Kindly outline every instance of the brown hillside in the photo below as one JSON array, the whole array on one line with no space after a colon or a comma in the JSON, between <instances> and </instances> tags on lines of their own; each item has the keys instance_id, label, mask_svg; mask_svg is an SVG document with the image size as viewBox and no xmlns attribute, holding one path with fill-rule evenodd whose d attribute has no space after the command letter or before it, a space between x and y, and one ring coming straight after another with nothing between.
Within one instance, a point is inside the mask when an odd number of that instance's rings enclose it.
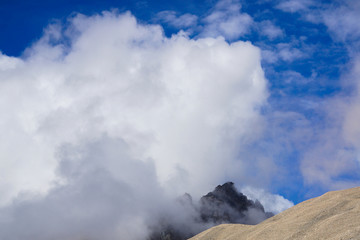
<instances>
[{"instance_id":1,"label":"brown hillside","mask_svg":"<svg viewBox=\"0 0 360 240\"><path fill-rule=\"evenodd\" d=\"M191 238L191 240L244 240L295 239L314 239L353 240L360 240L360 187L345 190L329 192L319 197L305 201L257 225L227 224L220 225L209 229Z\"/></svg>"}]
</instances>

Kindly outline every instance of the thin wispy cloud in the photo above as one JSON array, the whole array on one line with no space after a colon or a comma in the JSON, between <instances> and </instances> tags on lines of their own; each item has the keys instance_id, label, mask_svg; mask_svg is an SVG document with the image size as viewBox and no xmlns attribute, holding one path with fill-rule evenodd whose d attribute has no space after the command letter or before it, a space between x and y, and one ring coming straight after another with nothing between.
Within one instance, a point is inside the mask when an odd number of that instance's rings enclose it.
<instances>
[{"instance_id":1,"label":"thin wispy cloud","mask_svg":"<svg viewBox=\"0 0 360 240\"><path fill-rule=\"evenodd\" d=\"M283 0L285 1L280 1L280 2L276 7L284 11L293 13L296 12L306 10L311 6L315 5L315 2L312 0Z\"/></svg>"},{"instance_id":2,"label":"thin wispy cloud","mask_svg":"<svg viewBox=\"0 0 360 240\"><path fill-rule=\"evenodd\" d=\"M163 22L179 29L188 28L196 25L198 20L198 16L194 15L188 13L178 16L176 12L174 11L163 11L156 14L156 20Z\"/></svg>"},{"instance_id":3,"label":"thin wispy cloud","mask_svg":"<svg viewBox=\"0 0 360 240\"><path fill-rule=\"evenodd\" d=\"M259 23L258 22L259 33L262 35L267 37L271 40L273 40L281 38L284 36L284 33L282 29L277 26L269 20L266 20Z\"/></svg>"}]
</instances>

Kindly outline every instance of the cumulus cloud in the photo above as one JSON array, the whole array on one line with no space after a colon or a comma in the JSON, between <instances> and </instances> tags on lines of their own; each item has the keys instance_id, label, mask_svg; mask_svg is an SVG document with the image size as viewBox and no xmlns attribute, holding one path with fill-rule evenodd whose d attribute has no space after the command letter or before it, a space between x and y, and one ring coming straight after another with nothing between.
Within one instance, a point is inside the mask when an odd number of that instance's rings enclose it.
<instances>
[{"instance_id":1,"label":"cumulus cloud","mask_svg":"<svg viewBox=\"0 0 360 240\"><path fill-rule=\"evenodd\" d=\"M165 37L161 26L139 24L130 13L103 12L99 15L90 16L76 15L65 25L56 24L49 27L40 40L26 50L24 57L16 58L0 55L0 109L4 114L0 123L2 134L0 138L0 185L1 199L0 238L10 239L25 238L48 239L115 239L119 234L127 239L145 239L151 220L160 208L172 215L169 200L187 191L194 195L201 194L228 178L237 180L240 171L234 171L234 167L247 160L239 158L239 148L257 139L262 129L263 118L260 113L261 106L266 103L267 93L266 81L260 63L260 50L249 43L241 42L228 43L222 38L200 38L195 41L180 33L169 38ZM185 221L192 213L181 215L179 211L174 214Z\"/></svg>"},{"instance_id":2,"label":"cumulus cloud","mask_svg":"<svg viewBox=\"0 0 360 240\"><path fill-rule=\"evenodd\" d=\"M3 71L15 68L17 65L21 63L21 60L18 59L14 57L11 57L4 55L0 52L0 65L1 69L0 70Z\"/></svg>"},{"instance_id":3,"label":"cumulus cloud","mask_svg":"<svg viewBox=\"0 0 360 240\"><path fill-rule=\"evenodd\" d=\"M156 216L155 211L159 211L158 204L164 204L164 197L156 182L155 168L151 162L144 162L131 158L127 144L121 139L114 139L104 136L98 140L78 146L66 145L60 147L57 153L60 161L58 171L59 175L67 182L51 189L45 197L33 196L20 196L10 205L1 209L0 226L0 238L5 239L26 239L30 238L41 239L116 239L120 236L125 239L146 239L150 216Z\"/></svg>"},{"instance_id":4,"label":"cumulus cloud","mask_svg":"<svg viewBox=\"0 0 360 240\"><path fill-rule=\"evenodd\" d=\"M253 23L253 19L249 15L245 13L241 13L241 3L237 0L220 0L215 6L210 13L210 14L203 19L204 27L202 31L201 36L211 36L209 37L223 36L229 40L233 40L243 35L248 33Z\"/></svg>"}]
</instances>

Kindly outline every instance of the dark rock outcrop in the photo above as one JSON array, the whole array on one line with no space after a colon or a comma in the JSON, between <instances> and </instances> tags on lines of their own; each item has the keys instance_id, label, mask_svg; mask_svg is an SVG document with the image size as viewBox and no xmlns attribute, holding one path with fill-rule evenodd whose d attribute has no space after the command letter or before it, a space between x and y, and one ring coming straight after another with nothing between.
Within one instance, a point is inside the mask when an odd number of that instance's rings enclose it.
<instances>
[{"instance_id":1,"label":"dark rock outcrop","mask_svg":"<svg viewBox=\"0 0 360 240\"><path fill-rule=\"evenodd\" d=\"M217 186L214 191L210 192L204 196L200 200L200 208L199 208L201 219L205 222L214 222L215 224L226 223L235 223L252 224L256 224L264 220L269 217L274 215L271 213L266 213L263 206L258 200L254 201L250 200L243 194L237 191L234 186L233 182L229 182Z\"/></svg>"}]
</instances>

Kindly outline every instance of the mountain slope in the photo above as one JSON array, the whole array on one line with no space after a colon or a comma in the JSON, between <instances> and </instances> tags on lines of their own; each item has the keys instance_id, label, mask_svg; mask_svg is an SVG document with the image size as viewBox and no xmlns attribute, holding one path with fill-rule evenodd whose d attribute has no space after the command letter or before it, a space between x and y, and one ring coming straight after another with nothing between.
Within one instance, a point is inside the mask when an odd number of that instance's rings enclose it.
<instances>
[{"instance_id":1,"label":"mountain slope","mask_svg":"<svg viewBox=\"0 0 360 240\"><path fill-rule=\"evenodd\" d=\"M229 224L223 224L209 229L195 236L191 240L243 240L296 239L323 239L344 240L351 239L353 240L360 239L360 187L345 190L329 192L319 197L308 200L297 205L257 225Z\"/></svg>"}]
</instances>

